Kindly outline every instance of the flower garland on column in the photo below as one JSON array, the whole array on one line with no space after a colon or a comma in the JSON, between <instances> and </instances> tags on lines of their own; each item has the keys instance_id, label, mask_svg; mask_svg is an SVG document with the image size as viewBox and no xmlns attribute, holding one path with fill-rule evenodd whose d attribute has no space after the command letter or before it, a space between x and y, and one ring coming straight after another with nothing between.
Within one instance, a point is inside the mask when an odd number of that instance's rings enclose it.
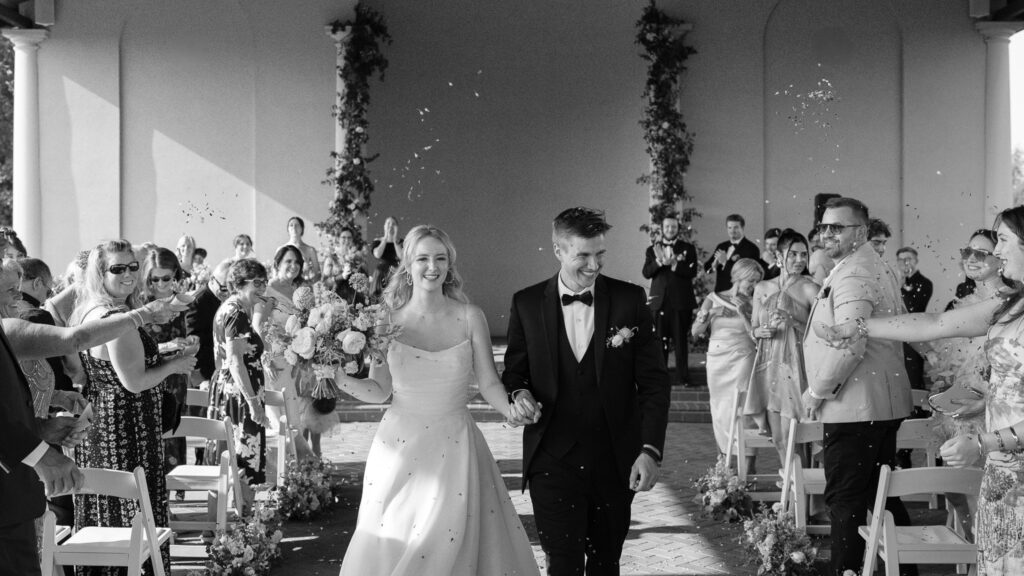
<instances>
[{"instance_id":1,"label":"flower garland on column","mask_svg":"<svg viewBox=\"0 0 1024 576\"><path fill-rule=\"evenodd\" d=\"M640 56L649 62L648 75L643 94L646 101L640 123L643 129L647 153L651 156L652 170L637 179L638 184L649 186L651 195L650 222L640 228L648 232L652 225L659 226L666 214L677 214L680 218L681 232L688 241L693 233L690 223L701 214L691 206L680 209L682 203L694 200L685 189L684 181L693 147L693 135L688 131L682 115L677 108L682 73L686 70L685 60L697 51L685 43L685 35L690 28L684 20L668 16L651 1L638 21L636 42L645 50Z\"/></svg>"},{"instance_id":2,"label":"flower garland on column","mask_svg":"<svg viewBox=\"0 0 1024 576\"><path fill-rule=\"evenodd\" d=\"M357 243L362 243L362 229L359 220L368 214L374 186L367 167L378 155L364 156L364 148L369 139L367 113L370 101L369 80L376 75L382 81L388 62L382 51L382 44L390 45L392 41L383 16L361 3L356 5L354 21L335 21L330 24L332 33L337 34L348 28L351 34L339 47L339 53L344 51L343 65L338 66L337 72L346 86L339 106L332 113L346 134L344 150L332 151L333 166L327 170L325 183L333 188L335 194L329 205L329 213L324 221L317 223L317 227L323 232L336 237L343 230L351 230Z\"/></svg>"}]
</instances>

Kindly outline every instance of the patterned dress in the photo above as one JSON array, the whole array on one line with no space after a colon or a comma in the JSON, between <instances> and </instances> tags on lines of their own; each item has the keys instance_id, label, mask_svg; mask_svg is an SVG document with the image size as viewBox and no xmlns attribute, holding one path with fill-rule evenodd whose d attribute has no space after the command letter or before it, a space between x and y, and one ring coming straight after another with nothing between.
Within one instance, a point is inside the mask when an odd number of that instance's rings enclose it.
<instances>
[{"instance_id":1,"label":"patterned dress","mask_svg":"<svg viewBox=\"0 0 1024 576\"><path fill-rule=\"evenodd\" d=\"M179 315L166 324L161 325L153 324L146 327L147 332L157 344L161 344L172 341L176 338L184 338L186 334L184 315ZM176 406L163 406L164 410L177 410L184 406L189 382L189 375L175 374L168 377L161 385L173 394L177 402ZM186 444L186 438L173 438L165 440L165 454L166 470L170 471L176 466L185 464Z\"/></svg>"},{"instance_id":2,"label":"patterned dress","mask_svg":"<svg viewBox=\"0 0 1024 576\"><path fill-rule=\"evenodd\" d=\"M211 404L220 418L227 414L235 425L235 447L239 469L246 481L253 486L266 482L266 431L263 424L253 421L242 391L236 384L226 364L226 342L231 339L245 338L252 348L244 357L244 366L254 393L263 401L264 374L261 360L264 350L263 341L252 327L250 318L236 297L232 297L223 303L218 310L214 321L214 337L215 355L219 360L220 370L214 377L211 386Z\"/></svg>"},{"instance_id":3,"label":"patterned dress","mask_svg":"<svg viewBox=\"0 0 1024 576\"><path fill-rule=\"evenodd\" d=\"M996 452L988 453L980 494L975 532L979 549L979 574L990 576L1015 575L1024 574L1024 461L1020 452ZM1024 317L1006 324L996 324L990 329L985 348L991 367L988 394L986 398L986 426L989 431L1004 429L1024 420L1024 344L1021 340Z\"/></svg>"},{"instance_id":4,"label":"patterned dress","mask_svg":"<svg viewBox=\"0 0 1024 576\"><path fill-rule=\"evenodd\" d=\"M141 465L144 469L156 526L167 526L169 513L164 464L164 446L161 427L162 399L162 384L137 394L128 391L120 381L110 361L96 358L85 352L80 355L89 383L84 395L92 404L95 416L86 438L76 449L76 462L79 466L131 471ZM92 495L75 495L75 527L92 526L130 527L137 508L134 503L117 498ZM143 345L146 369L161 363L158 345L140 328L139 335ZM76 567L76 575L121 575L127 573L125 568ZM170 574L169 550L166 544L161 550L166 574ZM145 575L153 574L152 568L147 561Z\"/></svg>"}]
</instances>

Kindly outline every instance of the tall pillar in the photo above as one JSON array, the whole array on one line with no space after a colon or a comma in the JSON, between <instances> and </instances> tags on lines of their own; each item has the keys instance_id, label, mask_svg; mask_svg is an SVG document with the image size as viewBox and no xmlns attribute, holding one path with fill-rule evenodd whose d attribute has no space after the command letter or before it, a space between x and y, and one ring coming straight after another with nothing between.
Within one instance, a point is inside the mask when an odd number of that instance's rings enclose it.
<instances>
[{"instance_id":1,"label":"tall pillar","mask_svg":"<svg viewBox=\"0 0 1024 576\"><path fill-rule=\"evenodd\" d=\"M347 44L351 36L352 29L350 25L335 31L330 26L326 26L327 33L334 41L337 49L336 66L336 94L335 111L340 112L346 93L346 88L344 80L340 72L345 66L345 59ZM347 127L338 122L335 126L335 152L340 155L345 150L346 144L346 131Z\"/></svg>"},{"instance_id":2,"label":"tall pillar","mask_svg":"<svg viewBox=\"0 0 1024 576\"><path fill-rule=\"evenodd\" d=\"M42 249L42 228L40 186L38 69L37 53L39 45L49 35L46 29L4 29L2 34L12 41L15 53L14 74L13 149L13 226L31 254L39 254Z\"/></svg>"},{"instance_id":3,"label":"tall pillar","mask_svg":"<svg viewBox=\"0 0 1024 576\"><path fill-rule=\"evenodd\" d=\"M977 22L976 29L985 37L986 47L985 124L985 218L989 220L998 212L1013 205L1010 76L1009 42L1012 36L1024 26L1022 22Z\"/></svg>"}]
</instances>

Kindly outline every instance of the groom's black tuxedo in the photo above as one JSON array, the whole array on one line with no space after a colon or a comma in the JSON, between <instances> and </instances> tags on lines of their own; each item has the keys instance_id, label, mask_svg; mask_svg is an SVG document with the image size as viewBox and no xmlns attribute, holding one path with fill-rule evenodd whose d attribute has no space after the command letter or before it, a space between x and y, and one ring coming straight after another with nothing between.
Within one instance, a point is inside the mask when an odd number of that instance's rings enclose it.
<instances>
[{"instance_id":1,"label":"groom's black tuxedo","mask_svg":"<svg viewBox=\"0 0 1024 576\"><path fill-rule=\"evenodd\" d=\"M618 559L628 528L632 493L628 484L630 470L645 444L663 451L670 393L670 388L661 348L653 333L652 316L642 287L599 275L594 287L594 332L585 354L577 361L564 329L557 276L515 293L511 310L503 382L509 393L526 388L543 407L541 420L524 428L524 485L529 484L542 543L549 560L549 574L582 573L585 541L589 540L586 553L598 568L587 574L618 574ZM607 343L614 330L635 327L633 337L615 348Z\"/></svg>"}]
</instances>

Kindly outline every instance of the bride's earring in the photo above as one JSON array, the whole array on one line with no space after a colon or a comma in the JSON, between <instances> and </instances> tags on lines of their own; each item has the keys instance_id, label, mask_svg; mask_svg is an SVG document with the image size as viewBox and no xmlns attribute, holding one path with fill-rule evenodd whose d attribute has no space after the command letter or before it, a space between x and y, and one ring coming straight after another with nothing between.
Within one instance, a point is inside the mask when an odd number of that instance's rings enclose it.
<instances>
[{"instance_id":1,"label":"bride's earring","mask_svg":"<svg viewBox=\"0 0 1024 576\"><path fill-rule=\"evenodd\" d=\"M406 281L407 285L412 286L413 284L411 274L410 274L406 276Z\"/></svg>"},{"instance_id":2,"label":"bride's earring","mask_svg":"<svg viewBox=\"0 0 1024 576\"><path fill-rule=\"evenodd\" d=\"M444 284L450 285L454 283L454 277L451 271L447 271L449 272L446 275L446 280L445 278Z\"/></svg>"}]
</instances>

